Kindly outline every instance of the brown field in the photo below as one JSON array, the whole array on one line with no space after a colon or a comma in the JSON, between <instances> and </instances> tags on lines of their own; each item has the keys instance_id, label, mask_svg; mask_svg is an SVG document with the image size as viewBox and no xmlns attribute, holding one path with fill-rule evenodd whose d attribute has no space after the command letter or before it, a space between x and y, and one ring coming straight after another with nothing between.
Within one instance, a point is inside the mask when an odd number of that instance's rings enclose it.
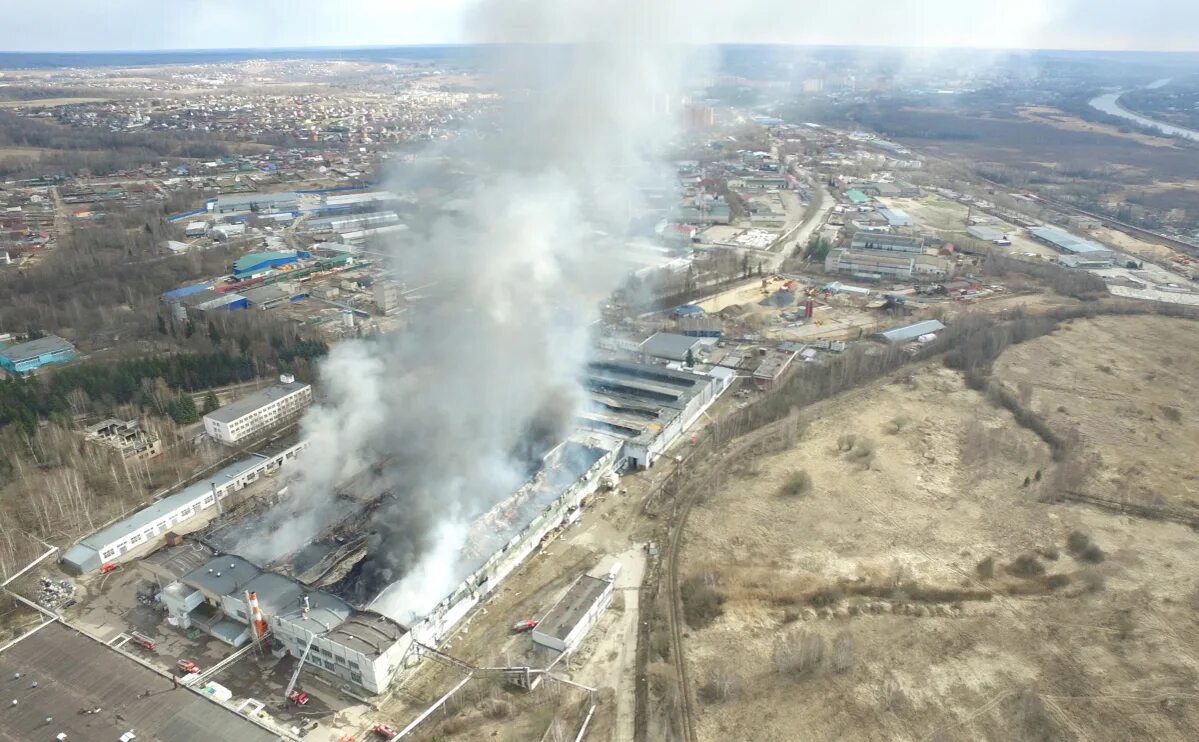
<instances>
[{"instance_id":1,"label":"brown field","mask_svg":"<svg viewBox=\"0 0 1199 742\"><path fill-rule=\"evenodd\" d=\"M0 101L0 108L23 108L54 107L99 102L104 102L108 98L91 98L80 97L76 98L50 98L26 100L16 100Z\"/></svg>"},{"instance_id":2,"label":"brown field","mask_svg":"<svg viewBox=\"0 0 1199 742\"><path fill-rule=\"evenodd\" d=\"M1032 393L1029 404L1058 429L1077 428L1092 457L1088 486L1097 494L1150 502L1161 501L1199 513L1199 476L1192 460L1199 437L1199 405L1190 387L1194 369L1199 362L1199 340L1194 323L1150 317L1114 317L1096 321L1076 321L1051 335L1008 349L995 365L995 375L1013 388L1025 383Z\"/></svg>"},{"instance_id":3,"label":"brown field","mask_svg":"<svg viewBox=\"0 0 1199 742\"><path fill-rule=\"evenodd\" d=\"M723 600L723 613L707 627L690 629L684 643L701 740L745 739L964 740L1192 740L1198 728L1199 534L1180 524L1125 516L1087 505L1045 501L1064 476L1041 440L965 385L958 374L934 363L813 407L798 445L778 454L730 464L724 488L692 509L682 555L681 580L712 587ZM1193 499L1197 405L1188 402L1188 371L1199 358L1194 323L1135 316L1074 321L1048 336L1008 349L995 366L995 377L1017 388L1057 426L1078 426L1086 460L1095 463L1094 486L1109 489L1123 476L1131 489L1150 488L1177 503ZM793 497L780 494L785 480L797 469L810 475L810 490Z\"/></svg>"},{"instance_id":4,"label":"brown field","mask_svg":"<svg viewBox=\"0 0 1199 742\"><path fill-rule=\"evenodd\" d=\"M1089 122L1060 110L1049 106L1023 106L1016 111L1020 117L1030 121L1048 124L1054 127L1069 131L1098 133L1127 139L1150 146L1159 147L1177 148L1177 144L1169 139L1133 132L1121 132L1117 126Z\"/></svg>"}]
</instances>

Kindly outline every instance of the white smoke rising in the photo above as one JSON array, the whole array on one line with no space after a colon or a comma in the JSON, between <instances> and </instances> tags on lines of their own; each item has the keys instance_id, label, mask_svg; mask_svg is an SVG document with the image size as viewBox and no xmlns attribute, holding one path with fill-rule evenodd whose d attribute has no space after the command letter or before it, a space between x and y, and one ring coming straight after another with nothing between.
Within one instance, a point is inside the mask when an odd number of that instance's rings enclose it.
<instances>
[{"instance_id":1,"label":"white smoke rising","mask_svg":"<svg viewBox=\"0 0 1199 742\"><path fill-rule=\"evenodd\" d=\"M463 206L414 229L415 238L391 250L393 263L411 284L433 284L437 297L417 305L409 328L379 339L338 343L319 370L326 401L306 415L303 429L313 443L300 460L289 498L263 521L271 536L243 546L246 555L266 560L296 551L345 511L333 491L349 477L367 470L391 493L372 515L367 557L361 565L362 600L388 587L371 607L405 622L432 609L475 565L459 561L471 520L519 487L529 475L529 461L566 435L583 396L578 382L590 348L588 330L600 301L623 279L622 270L604 256L603 234L619 239L636 212L642 187L664 174L655 164L674 134L666 103L679 97L686 53L663 43L661 29L672 19L628 0L483 2L471 17L483 40L561 40L565 28L578 43L567 46L499 46L489 64L504 102L490 130L443 153L468 169L471 183L452 197ZM420 172L401 175L395 189L420 189Z\"/></svg>"}]
</instances>

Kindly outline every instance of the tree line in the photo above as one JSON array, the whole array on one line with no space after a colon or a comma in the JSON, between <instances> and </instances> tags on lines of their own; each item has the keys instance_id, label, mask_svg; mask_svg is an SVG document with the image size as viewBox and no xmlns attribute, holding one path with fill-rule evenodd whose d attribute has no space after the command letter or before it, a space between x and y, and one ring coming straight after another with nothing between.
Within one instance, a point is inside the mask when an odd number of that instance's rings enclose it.
<instances>
[{"instance_id":1,"label":"tree line","mask_svg":"<svg viewBox=\"0 0 1199 742\"><path fill-rule=\"evenodd\" d=\"M303 370L302 376L311 376L310 362L326 355L328 348L324 341L298 338L290 341L274 339L269 357L224 350L124 359L113 362L85 362L62 368L44 377L10 377L0 380L0 428L13 424L31 434L41 421L89 412L104 412L117 406L133 403L142 409L171 417L177 423L196 422L199 413L190 393L261 378L267 372ZM155 389L159 381L174 394L166 399Z\"/></svg>"}]
</instances>

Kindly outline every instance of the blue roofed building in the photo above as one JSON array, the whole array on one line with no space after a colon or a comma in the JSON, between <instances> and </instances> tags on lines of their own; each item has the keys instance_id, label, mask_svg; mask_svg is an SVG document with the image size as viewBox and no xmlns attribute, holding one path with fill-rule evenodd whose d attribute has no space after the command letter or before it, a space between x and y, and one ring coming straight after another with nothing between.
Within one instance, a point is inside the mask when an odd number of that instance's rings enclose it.
<instances>
[{"instance_id":1,"label":"blue roofed building","mask_svg":"<svg viewBox=\"0 0 1199 742\"><path fill-rule=\"evenodd\" d=\"M48 364L66 363L76 358L76 349L71 343L60 337L53 335L48 336L0 349L0 367L11 374L24 374L31 373Z\"/></svg>"},{"instance_id":2,"label":"blue roofed building","mask_svg":"<svg viewBox=\"0 0 1199 742\"><path fill-rule=\"evenodd\" d=\"M240 257L234 262L234 275L238 280L243 280L267 273L277 268L295 264L301 259L310 257L309 253L302 251L269 251L248 254Z\"/></svg>"}]
</instances>

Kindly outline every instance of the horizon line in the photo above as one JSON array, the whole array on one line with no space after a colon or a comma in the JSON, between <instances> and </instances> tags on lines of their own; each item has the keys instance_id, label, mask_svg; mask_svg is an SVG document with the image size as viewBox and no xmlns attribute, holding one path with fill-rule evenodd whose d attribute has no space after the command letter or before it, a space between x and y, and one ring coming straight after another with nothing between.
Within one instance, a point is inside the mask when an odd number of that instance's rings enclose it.
<instances>
[{"instance_id":1,"label":"horizon line","mask_svg":"<svg viewBox=\"0 0 1199 742\"><path fill-rule=\"evenodd\" d=\"M482 48L508 46L575 46L581 43L569 41L551 42L507 41L503 42L422 42L368 45L305 45L214 47L190 47L117 49L0 50L0 57L10 55L159 54L248 53L252 52L323 51L358 51L425 48ZM959 46L951 45L907 45L860 43L795 43L739 41L721 41L717 42L672 42L681 46L710 47L744 47L818 49L860 49L910 51L977 51L1018 53L1041 52L1136 54L1167 55L1176 54L1199 55L1199 49L1052 47Z\"/></svg>"}]
</instances>

